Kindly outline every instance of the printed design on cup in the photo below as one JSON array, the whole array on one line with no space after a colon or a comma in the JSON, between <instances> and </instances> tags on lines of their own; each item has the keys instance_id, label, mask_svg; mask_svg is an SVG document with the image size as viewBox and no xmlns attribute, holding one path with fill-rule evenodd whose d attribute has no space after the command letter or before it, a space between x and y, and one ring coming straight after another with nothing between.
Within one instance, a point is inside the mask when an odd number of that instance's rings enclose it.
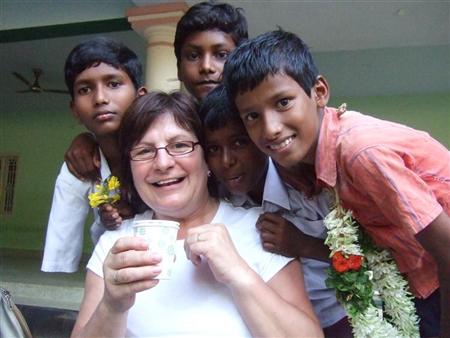
<instances>
[{"instance_id":1,"label":"printed design on cup","mask_svg":"<svg viewBox=\"0 0 450 338\"><path fill-rule=\"evenodd\" d=\"M174 221L160 220L139 220L133 222L134 234L146 239L149 247L149 251L158 253L162 256L162 260L160 264L162 271L156 278L159 279L170 279L172 272L172 267L175 260L175 244L179 227L179 223Z\"/></svg>"}]
</instances>

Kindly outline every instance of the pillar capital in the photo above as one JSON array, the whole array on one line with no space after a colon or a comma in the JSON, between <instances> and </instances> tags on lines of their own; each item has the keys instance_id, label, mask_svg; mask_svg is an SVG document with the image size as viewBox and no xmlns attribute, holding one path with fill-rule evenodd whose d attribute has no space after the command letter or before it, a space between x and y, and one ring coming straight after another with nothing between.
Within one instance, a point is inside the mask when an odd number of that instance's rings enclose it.
<instances>
[{"instance_id":1,"label":"pillar capital","mask_svg":"<svg viewBox=\"0 0 450 338\"><path fill-rule=\"evenodd\" d=\"M147 90L162 90L168 92L175 90L180 89L180 83L177 78L177 65L174 53L173 46L175 36L176 26L179 20L189 7L184 1L177 1L168 3L152 4L146 6L136 7L127 10L126 15L134 31L147 40L146 84Z\"/></svg>"},{"instance_id":2,"label":"pillar capital","mask_svg":"<svg viewBox=\"0 0 450 338\"><path fill-rule=\"evenodd\" d=\"M153 4L145 6L131 8L127 10L126 14L133 30L146 39L149 43L156 42L151 40L161 37L164 41L173 43L173 37L175 33L176 24L189 7L185 2L178 1L176 2L158 4ZM170 35L172 35L171 41L165 41Z\"/></svg>"}]
</instances>

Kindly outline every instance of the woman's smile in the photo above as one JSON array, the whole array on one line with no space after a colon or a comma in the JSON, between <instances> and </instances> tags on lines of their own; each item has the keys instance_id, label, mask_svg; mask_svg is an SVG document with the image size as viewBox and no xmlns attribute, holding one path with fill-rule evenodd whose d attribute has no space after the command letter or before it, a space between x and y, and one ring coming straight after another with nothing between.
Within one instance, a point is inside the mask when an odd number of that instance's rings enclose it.
<instances>
[{"instance_id":1,"label":"woman's smile","mask_svg":"<svg viewBox=\"0 0 450 338\"><path fill-rule=\"evenodd\" d=\"M171 187L180 183L185 179L185 177L182 177L178 178L173 178L163 179L156 182L152 183L152 185L159 188L164 187Z\"/></svg>"}]
</instances>

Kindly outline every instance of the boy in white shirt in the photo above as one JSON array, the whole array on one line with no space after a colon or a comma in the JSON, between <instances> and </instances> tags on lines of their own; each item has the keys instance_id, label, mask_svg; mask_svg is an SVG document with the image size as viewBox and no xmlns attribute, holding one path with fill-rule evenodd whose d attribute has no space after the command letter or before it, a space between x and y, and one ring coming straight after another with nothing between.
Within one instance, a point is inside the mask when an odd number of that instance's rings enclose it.
<instances>
[{"instance_id":1,"label":"boy in white shirt","mask_svg":"<svg viewBox=\"0 0 450 338\"><path fill-rule=\"evenodd\" d=\"M326 229L322 220L329 212L329 197L325 192L310 198L282 181L279 170L267 155L261 152L251 140L242 122L237 114L233 115L224 88L220 86L213 90L203 101L199 111L205 132L205 153L208 165L218 182L218 193L231 201L233 205L248 208L261 205L263 211L256 224L260 232L261 243L265 250L289 257L295 257L301 260L304 276L306 290L323 329L326 337L352 337L351 329L346 318L346 312L336 299L335 291L326 287L327 269L329 265L329 251L323 242L326 235Z\"/></svg>"},{"instance_id":2,"label":"boy in white shirt","mask_svg":"<svg viewBox=\"0 0 450 338\"><path fill-rule=\"evenodd\" d=\"M122 44L111 39L103 37L98 37L81 43L74 48L66 59L65 70L65 81L72 98L70 106L75 117L95 136L100 154L100 180L103 181L111 175L119 176L120 158L117 135L124 112L136 97L145 93L145 88L141 87L142 67L135 53ZM87 181L79 179L69 172L66 164L64 163L56 181L51 211L48 224L42 265L40 270L48 272L76 272L82 253L84 226L90 208L88 198L89 193L94 192L95 182ZM94 222L91 228L91 237L94 244L100 236L105 230L99 219L97 210L94 210Z\"/></svg>"}]
</instances>

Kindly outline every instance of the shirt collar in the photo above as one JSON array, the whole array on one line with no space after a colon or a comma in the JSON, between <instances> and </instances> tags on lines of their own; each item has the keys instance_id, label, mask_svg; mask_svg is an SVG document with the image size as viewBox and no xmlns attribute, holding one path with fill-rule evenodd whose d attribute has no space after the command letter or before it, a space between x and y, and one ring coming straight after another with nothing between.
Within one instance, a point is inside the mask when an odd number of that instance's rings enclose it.
<instances>
[{"instance_id":1,"label":"shirt collar","mask_svg":"<svg viewBox=\"0 0 450 338\"><path fill-rule=\"evenodd\" d=\"M229 196L224 198L226 201L230 202L233 206L238 207L249 208L259 206L259 205L252 200L247 194L243 195L231 194Z\"/></svg>"},{"instance_id":2,"label":"shirt collar","mask_svg":"<svg viewBox=\"0 0 450 338\"><path fill-rule=\"evenodd\" d=\"M337 139L340 127L339 124L339 119L337 109L328 107L325 107L319 137L315 160L315 167L317 179L322 181L332 188L336 185L337 177L337 168L336 164L337 158Z\"/></svg>"},{"instance_id":3,"label":"shirt collar","mask_svg":"<svg viewBox=\"0 0 450 338\"><path fill-rule=\"evenodd\" d=\"M287 210L291 210L288 192L272 160L269 157L269 161L268 168L265 183L263 197L263 207L266 202L274 204L283 208Z\"/></svg>"},{"instance_id":4,"label":"shirt collar","mask_svg":"<svg viewBox=\"0 0 450 338\"><path fill-rule=\"evenodd\" d=\"M100 160L100 173L102 182L106 179L111 175L111 171L104 155L99 146Z\"/></svg>"}]
</instances>

